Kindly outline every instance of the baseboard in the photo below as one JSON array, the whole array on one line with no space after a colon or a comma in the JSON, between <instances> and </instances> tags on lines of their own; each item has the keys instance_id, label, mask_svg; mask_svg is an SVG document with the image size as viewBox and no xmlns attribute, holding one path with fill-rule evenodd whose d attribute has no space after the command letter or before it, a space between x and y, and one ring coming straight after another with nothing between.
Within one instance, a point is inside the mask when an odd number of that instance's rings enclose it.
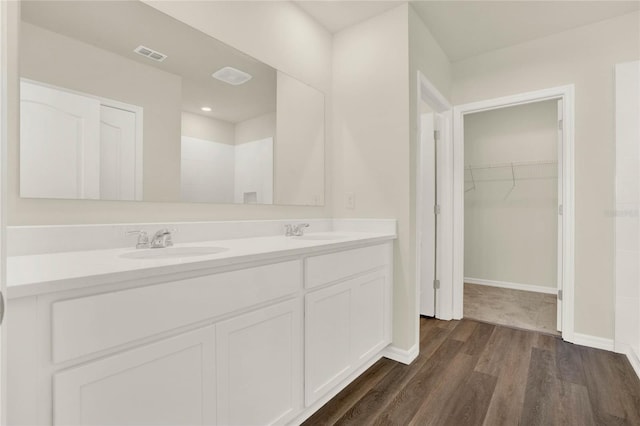
<instances>
[{"instance_id":1,"label":"baseboard","mask_svg":"<svg viewBox=\"0 0 640 426\"><path fill-rule=\"evenodd\" d=\"M402 363L408 365L412 363L417 357L419 353L419 347L417 343L413 347L408 350L403 350L393 346L387 346L382 352L383 357Z\"/></svg>"},{"instance_id":2,"label":"baseboard","mask_svg":"<svg viewBox=\"0 0 640 426\"><path fill-rule=\"evenodd\" d=\"M518 290L550 294L557 294L557 289L553 287L549 287L527 284L515 283L482 279L477 278L465 277L464 280L465 283L511 289Z\"/></svg>"},{"instance_id":3,"label":"baseboard","mask_svg":"<svg viewBox=\"0 0 640 426\"><path fill-rule=\"evenodd\" d=\"M629 361L636 373L639 378L640 378L640 354L636 353L633 349L634 348L629 348L629 349L626 354Z\"/></svg>"},{"instance_id":4,"label":"baseboard","mask_svg":"<svg viewBox=\"0 0 640 426\"><path fill-rule=\"evenodd\" d=\"M578 333L574 333L573 336L572 343L584 346L610 351L614 351L614 343L613 339L602 338L600 337Z\"/></svg>"}]
</instances>

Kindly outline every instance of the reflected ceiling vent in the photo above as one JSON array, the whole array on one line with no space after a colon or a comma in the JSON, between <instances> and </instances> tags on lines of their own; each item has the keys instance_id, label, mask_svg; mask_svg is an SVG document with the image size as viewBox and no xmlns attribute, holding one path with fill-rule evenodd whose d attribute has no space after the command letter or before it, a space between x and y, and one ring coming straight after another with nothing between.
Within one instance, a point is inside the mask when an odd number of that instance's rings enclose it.
<instances>
[{"instance_id":1,"label":"reflected ceiling vent","mask_svg":"<svg viewBox=\"0 0 640 426\"><path fill-rule=\"evenodd\" d=\"M253 77L247 73L232 67L227 66L213 73L211 76L219 80L232 85L240 85L250 80Z\"/></svg>"},{"instance_id":2,"label":"reflected ceiling vent","mask_svg":"<svg viewBox=\"0 0 640 426\"><path fill-rule=\"evenodd\" d=\"M168 56L159 52L144 46L140 45L133 51L138 54L159 62L165 61L163 60L167 58L167 57Z\"/></svg>"}]
</instances>

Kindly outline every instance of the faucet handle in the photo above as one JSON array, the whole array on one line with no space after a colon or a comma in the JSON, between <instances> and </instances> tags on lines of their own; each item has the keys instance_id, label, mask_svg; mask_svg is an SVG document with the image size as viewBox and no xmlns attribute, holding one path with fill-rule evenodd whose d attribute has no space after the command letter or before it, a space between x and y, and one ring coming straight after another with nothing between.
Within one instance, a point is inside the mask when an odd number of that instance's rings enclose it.
<instances>
[{"instance_id":1,"label":"faucet handle","mask_svg":"<svg viewBox=\"0 0 640 426\"><path fill-rule=\"evenodd\" d=\"M128 231L127 230L126 235L138 235L138 240L136 246L137 249L148 248L150 247L149 237L147 232L143 230L131 230L133 231Z\"/></svg>"}]
</instances>

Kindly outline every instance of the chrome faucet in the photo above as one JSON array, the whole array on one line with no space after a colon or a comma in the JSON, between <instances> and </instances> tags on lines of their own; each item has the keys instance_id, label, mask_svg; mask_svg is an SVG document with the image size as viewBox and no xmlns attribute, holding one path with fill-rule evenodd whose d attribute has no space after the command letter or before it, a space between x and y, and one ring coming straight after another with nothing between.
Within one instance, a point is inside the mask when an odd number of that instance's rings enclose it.
<instances>
[{"instance_id":1,"label":"chrome faucet","mask_svg":"<svg viewBox=\"0 0 640 426\"><path fill-rule=\"evenodd\" d=\"M149 237L147 232L143 230L132 230L134 231L129 231L125 233L128 235L138 235L138 241L137 239L136 249L141 249L150 248L150 246Z\"/></svg>"},{"instance_id":2,"label":"chrome faucet","mask_svg":"<svg viewBox=\"0 0 640 426\"><path fill-rule=\"evenodd\" d=\"M285 236L289 237L290 236L303 236L304 234L304 228L310 227L308 223L301 223L299 224L285 224Z\"/></svg>"},{"instance_id":3,"label":"chrome faucet","mask_svg":"<svg viewBox=\"0 0 640 426\"><path fill-rule=\"evenodd\" d=\"M168 247L173 246L172 236L170 231L166 228L163 228L155 233L150 243L150 248L164 248Z\"/></svg>"}]
</instances>

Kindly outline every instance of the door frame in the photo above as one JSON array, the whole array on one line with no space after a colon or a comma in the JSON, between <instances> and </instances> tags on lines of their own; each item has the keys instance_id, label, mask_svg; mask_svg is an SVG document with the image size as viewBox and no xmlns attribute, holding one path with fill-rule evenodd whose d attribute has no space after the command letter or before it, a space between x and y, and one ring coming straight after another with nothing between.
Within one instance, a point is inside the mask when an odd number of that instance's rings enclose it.
<instances>
[{"instance_id":1,"label":"door frame","mask_svg":"<svg viewBox=\"0 0 640 426\"><path fill-rule=\"evenodd\" d=\"M558 237L562 242L561 262L562 270L558 275L562 280L562 336L565 341L574 342L574 289L575 271L574 248L575 202L574 185L575 181L574 158L574 137L575 127L574 110L575 88L573 84L464 104L453 108L453 186L454 190L453 223L453 271L452 306L454 319L461 319L463 315L464 279L464 116L468 114L549 100L562 100L562 114L563 120L561 169L562 187L561 201L562 209L562 230Z\"/></svg>"},{"instance_id":2,"label":"door frame","mask_svg":"<svg viewBox=\"0 0 640 426\"><path fill-rule=\"evenodd\" d=\"M436 180L438 202L442 211L438 218L438 246L436 250L437 262L437 277L441 283L440 289L436 290L435 318L452 319L451 302L451 294L447 293L453 286L442 284L451 282L453 264L451 242L453 238L453 232L452 211L453 207L452 186L453 178L452 113L452 106L445 96L439 91L423 73L417 70L417 78L416 121L417 125L416 140L416 191L415 216L416 220L415 265L415 300L416 342L419 342L421 302L420 294L422 277L421 270L421 241L424 230L422 218L424 214L433 214L434 206L427 202L423 196L424 176L425 166L423 162L420 103L425 102L436 113L441 115L443 119L442 128L438 129L440 133L440 147L438 151L436 160L438 165Z\"/></svg>"}]
</instances>

